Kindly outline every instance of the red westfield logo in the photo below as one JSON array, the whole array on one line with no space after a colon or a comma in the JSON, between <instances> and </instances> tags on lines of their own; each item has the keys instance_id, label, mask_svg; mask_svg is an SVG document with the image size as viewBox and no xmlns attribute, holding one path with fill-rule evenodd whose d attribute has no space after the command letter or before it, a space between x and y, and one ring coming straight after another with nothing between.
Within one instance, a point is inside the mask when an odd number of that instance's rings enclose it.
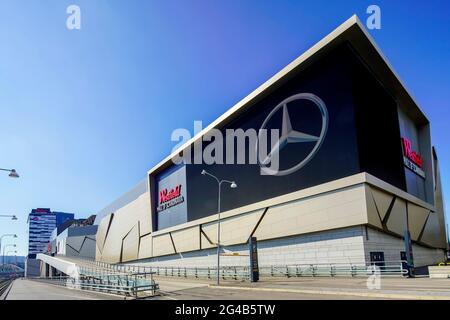
<instances>
[{"instance_id":1,"label":"red westfield logo","mask_svg":"<svg viewBox=\"0 0 450 320\"><path fill-rule=\"evenodd\" d=\"M177 186L169 191L168 190L167 188L162 190L159 192L160 196L159 200L159 204L162 204L178 197L181 196L181 185L177 185Z\"/></svg>"},{"instance_id":2,"label":"red westfield logo","mask_svg":"<svg viewBox=\"0 0 450 320\"><path fill-rule=\"evenodd\" d=\"M404 155L415 164L420 167L422 167L423 163L423 160L420 154L415 151L412 150L410 140L404 137L402 137L402 143L403 147Z\"/></svg>"}]
</instances>

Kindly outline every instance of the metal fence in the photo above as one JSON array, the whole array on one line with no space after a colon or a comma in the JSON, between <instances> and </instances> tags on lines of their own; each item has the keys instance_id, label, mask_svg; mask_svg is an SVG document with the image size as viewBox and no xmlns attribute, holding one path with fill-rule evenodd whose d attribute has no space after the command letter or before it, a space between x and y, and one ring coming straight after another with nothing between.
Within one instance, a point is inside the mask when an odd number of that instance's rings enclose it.
<instances>
[{"instance_id":1,"label":"metal fence","mask_svg":"<svg viewBox=\"0 0 450 320\"><path fill-rule=\"evenodd\" d=\"M78 277L61 276L41 278L32 278L33 280L65 286L70 288L95 291L116 294L121 294L135 298L153 296L157 294L159 290L159 285L153 280L153 273L120 274L116 273L111 274L105 273L92 273L90 274L82 274Z\"/></svg>"},{"instance_id":2,"label":"metal fence","mask_svg":"<svg viewBox=\"0 0 450 320\"><path fill-rule=\"evenodd\" d=\"M387 261L382 264L378 263L356 264L332 263L334 264L307 264L285 265L280 265L264 266L260 267L260 276L263 277L337 277L366 277L374 274L378 274L381 276L404 276L408 274L404 261Z\"/></svg>"},{"instance_id":3,"label":"metal fence","mask_svg":"<svg viewBox=\"0 0 450 320\"><path fill-rule=\"evenodd\" d=\"M404 276L408 274L406 267L406 261L390 261L367 263L342 263L308 264L272 265L263 265L259 267L260 275L261 278L285 277L287 278L300 277L366 277L375 274L382 276ZM88 274L89 272L98 273L119 273L123 274L132 273L152 273L157 276L198 279L215 279L217 276L217 267L192 267L170 266L148 266L128 264L110 264L93 260L83 259L83 265L89 265L90 267L81 267L82 272ZM249 280L249 267L245 266L222 266L220 269L220 278L224 280ZM88 271L91 267L92 271Z\"/></svg>"},{"instance_id":4,"label":"metal fence","mask_svg":"<svg viewBox=\"0 0 450 320\"><path fill-rule=\"evenodd\" d=\"M386 261L382 264L378 263L356 264L333 263L329 264L305 264L281 265L259 266L260 278L285 277L289 278L294 277L366 277L375 274L382 276L404 276L408 274L408 270L405 267L405 261ZM217 276L217 268L213 267L190 267L168 266L147 266L125 265L114 265L116 269L125 272L151 272L158 276L166 277L215 279ZM220 268L220 278L224 280L247 280L250 278L249 273L249 267L239 266L225 266Z\"/></svg>"}]
</instances>

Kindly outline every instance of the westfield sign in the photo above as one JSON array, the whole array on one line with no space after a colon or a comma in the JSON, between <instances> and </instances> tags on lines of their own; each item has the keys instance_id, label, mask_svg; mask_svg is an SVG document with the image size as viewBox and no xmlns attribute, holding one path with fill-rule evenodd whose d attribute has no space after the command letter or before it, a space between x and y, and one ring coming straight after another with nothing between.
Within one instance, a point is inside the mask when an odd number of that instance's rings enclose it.
<instances>
[{"instance_id":1,"label":"westfield sign","mask_svg":"<svg viewBox=\"0 0 450 320\"><path fill-rule=\"evenodd\" d=\"M420 154L415 151L412 150L410 140L404 137L403 136L402 140L404 155L415 164L420 167L422 168L423 166L423 160Z\"/></svg>"},{"instance_id":2,"label":"westfield sign","mask_svg":"<svg viewBox=\"0 0 450 320\"><path fill-rule=\"evenodd\" d=\"M422 168L423 168L423 159L421 155L417 152L413 150L411 146L411 142L408 138L402 137L401 139L403 148L404 160L404 165L415 173L422 177L423 178L425 178L425 173Z\"/></svg>"},{"instance_id":3,"label":"westfield sign","mask_svg":"<svg viewBox=\"0 0 450 320\"><path fill-rule=\"evenodd\" d=\"M183 202L184 202L184 197L181 195L182 185L177 185L177 186L171 189L170 190L166 188L160 191L159 194L159 204L157 208L158 212L162 211L179 204Z\"/></svg>"}]
</instances>

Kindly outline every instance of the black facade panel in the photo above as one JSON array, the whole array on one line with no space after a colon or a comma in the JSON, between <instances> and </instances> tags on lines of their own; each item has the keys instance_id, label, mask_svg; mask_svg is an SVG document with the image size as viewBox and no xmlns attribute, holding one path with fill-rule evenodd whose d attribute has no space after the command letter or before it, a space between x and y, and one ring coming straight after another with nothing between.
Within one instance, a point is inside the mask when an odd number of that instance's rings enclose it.
<instances>
[{"instance_id":1,"label":"black facade panel","mask_svg":"<svg viewBox=\"0 0 450 320\"><path fill-rule=\"evenodd\" d=\"M401 145L401 140L397 105L394 99L376 79L360 60L356 59L353 66L353 94L357 128L358 146L361 171L370 173L378 178L406 191L406 186Z\"/></svg>"},{"instance_id":2,"label":"black facade panel","mask_svg":"<svg viewBox=\"0 0 450 320\"><path fill-rule=\"evenodd\" d=\"M398 113L395 100L384 89L358 57L349 44L344 43L303 70L287 77L271 91L267 90L261 98L244 111L238 111L230 122L219 128L225 140L227 129L253 129L257 132L276 106L287 98L299 93L310 93L316 95L325 103L329 119L327 132L320 147L311 160L302 168L288 175L280 176L261 175L259 164L248 164L248 153L246 159L246 164L237 164L236 157L233 164L186 164L186 187L187 221L192 221L217 213L218 205L218 186L216 181L208 176L200 175L203 168L221 179L234 180L239 188L233 189L227 184L222 184L221 201L221 211L226 211L359 173L367 172L406 191L400 136ZM316 105L310 101L304 100L291 101L287 107L293 129L312 135L318 136L322 128L322 116ZM280 151L280 169L290 168L306 157L314 147L314 143L291 143ZM274 113L265 129L281 128L283 114L282 109ZM158 198L154 177L150 177L154 213ZM202 151L211 142L203 142ZM253 146L247 145L247 152ZM226 160L226 148L223 153Z\"/></svg>"},{"instance_id":3,"label":"black facade panel","mask_svg":"<svg viewBox=\"0 0 450 320\"><path fill-rule=\"evenodd\" d=\"M349 48L345 44L280 86L220 130L241 128L245 130L251 128L258 130L271 111L283 100L297 93L313 93L325 102L329 116L328 130L320 150L307 165L292 174L284 176L269 176L260 174L259 164L211 165L187 165L188 213L188 221L199 219L217 212L218 187L216 181L209 177L201 175L202 168L221 178L236 181L238 188L232 189L226 184L222 185L221 212L271 198L355 174L359 172L355 117L353 110L351 88L352 90L351 67L353 57ZM289 103L289 112L293 128L311 134L318 135L321 128L321 116L312 102L303 100ZM299 143L289 145L280 152L280 169L288 168L297 163L311 151L313 144ZM278 112L271 120L271 128L281 128L282 112Z\"/></svg>"}]
</instances>

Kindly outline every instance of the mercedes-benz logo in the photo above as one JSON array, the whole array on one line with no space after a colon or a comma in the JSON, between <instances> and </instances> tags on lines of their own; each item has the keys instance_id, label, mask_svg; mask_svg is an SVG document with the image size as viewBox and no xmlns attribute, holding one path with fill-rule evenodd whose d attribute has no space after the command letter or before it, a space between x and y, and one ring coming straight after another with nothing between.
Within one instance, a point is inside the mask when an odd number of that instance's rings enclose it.
<instances>
[{"instance_id":1,"label":"mercedes-benz logo","mask_svg":"<svg viewBox=\"0 0 450 320\"><path fill-rule=\"evenodd\" d=\"M287 98L277 105L269 114L264 121L258 133L258 140L261 140L261 130L266 128L269 121L280 108L283 110L282 121L281 135L278 141L273 146L268 155L261 161L259 153L259 144L257 141L257 154L258 162L261 168L262 173L269 175L283 176L288 175L300 169L308 163L313 158L320 148L327 132L329 119L328 118L328 112L325 103L316 95L309 93L299 93ZM321 130L319 136L309 134L299 131L293 129L290 119L288 108L288 103L296 100L308 100L314 103L320 111L322 122ZM275 153L279 153L288 143L314 143L314 147L309 154L294 166L290 168L282 170L269 168L268 165L272 160Z\"/></svg>"}]
</instances>

